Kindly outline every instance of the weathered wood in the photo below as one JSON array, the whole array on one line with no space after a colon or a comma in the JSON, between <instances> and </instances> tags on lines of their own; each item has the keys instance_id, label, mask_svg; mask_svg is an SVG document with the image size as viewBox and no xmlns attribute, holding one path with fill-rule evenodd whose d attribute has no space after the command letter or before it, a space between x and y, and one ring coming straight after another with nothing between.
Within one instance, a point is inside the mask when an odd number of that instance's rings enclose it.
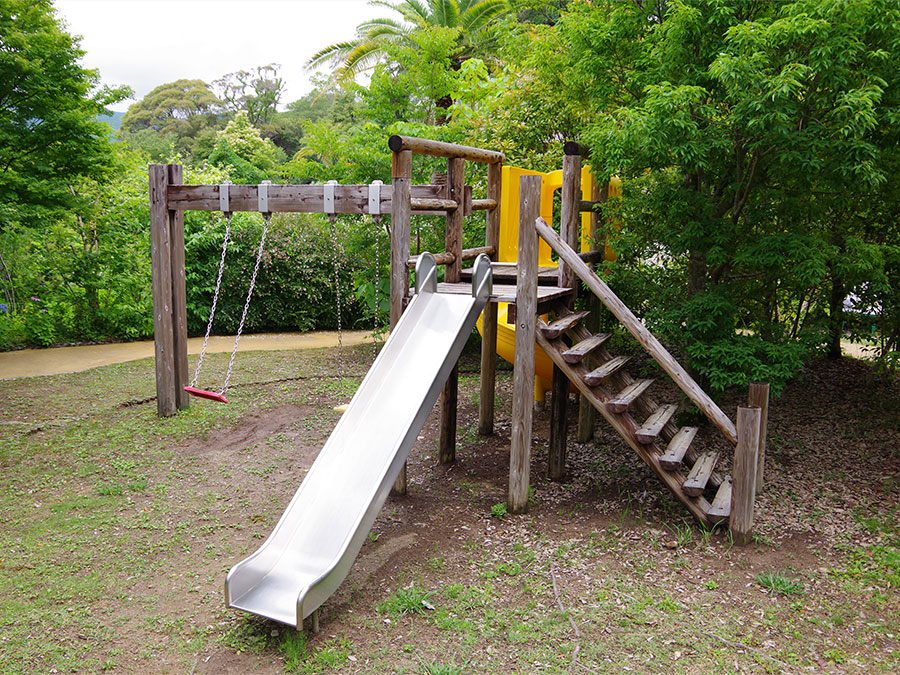
<instances>
[{"instance_id":1,"label":"weathered wood","mask_svg":"<svg viewBox=\"0 0 900 675\"><path fill-rule=\"evenodd\" d=\"M462 249L461 257L463 261L475 259L482 254L491 256L494 252L494 248L486 246L466 249ZM453 254L443 252L432 255L436 264L441 265L451 264L454 260ZM413 270L421 256L417 255L408 258L408 267Z\"/></svg>"},{"instance_id":2,"label":"weathered wood","mask_svg":"<svg viewBox=\"0 0 900 675\"><path fill-rule=\"evenodd\" d=\"M718 461L719 452L710 451L702 454L694 464L682 486L684 493L690 496L698 496L703 494L710 477Z\"/></svg>"},{"instance_id":3,"label":"weathered wood","mask_svg":"<svg viewBox=\"0 0 900 675\"><path fill-rule=\"evenodd\" d=\"M577 251L580 231L580 223L581 219L579 205L581 190L581 156L577 154L572 155L566 154L563 159L563 173L561 193L560 224L560 236L573 250ZM565 287L575 287L575 278L572 270L564 260L559 259L559 285Z\"/></svg>"},{"instance_id":4,"label":"weathered wood","mask_svg":"<svg viewBox=\"0 0 900 675\"><path fill-rule=\"evenodd\" d=\"M538 305L553 303L571 294L571 289L566 289L550 286L538 286ZM489 302L517 303L517 287L506 284L501 285L493 285L491 294ZM438 292L465 295L471 295L471 282L465 282L455 283L441 282L438 285ZM515 304L510 304L511 311Z\"/></svg>"},{"instance_id":5,"label":"weathered wood","mask_svg":"<svg viewBox=\"0 0 900 675\"><path fill-rule=\"evenodd\" d=\"M578 254L579 258L583 261L587 263L598 263L603 261L605 254L603 250L596 251L590 251Z\"/></svg>"},{"instance_id":6,"label":"weathered wood","mask_svg":"<svg viewBox=\"0 0 900 675\"><path fill-rule=\"evenodd\" d=\"M550 432L547 473L548 480L561 480L565 477L566 469L566 449L568 430L568 401L570 389L570 383L564 372L558 366L554 365L552 375Z\"/></svg>"},{"instance_id":7,"label":"weathered wood","mask_svg":"<svg viewBox=\"0 0 900 675\"><path fill-rule=\"evenodd\" d=\"M494 303L488 303L483 311L482 318L482 343L480 363L479 434L485 436L493 434L497 354L496 349L498 329L498 306ZM490 253L486 253L492 261L496 261L499 244L500 211L496 207L499 202L502 188L502 162L488 165L487 190L487 199L481 201L492 202L491 210L486 213L485 228L485 248L490 249ZM473 200L473 210L476 205Z\"/></svg>"},{"instance_id":8,"label":"weathered wood","mask_svg":"<svg viewBox=\"0 0 900 675\"><path fill-rule=\"evenodd\" d=\"M593 406L582 396L580 399L578 425L578 441L584 443L590 441L593 437L596 421L596 412ZM600 313L601 305L599 299L592 294L588 296L588 309L591 313L589 317L583 324L593 334L597 334L600 327ZM596 233L599 221L597 212L592 212L590 219L589 246L591 250L583 254L579 254L586 263L595 261L586 257L601 253L600 260L602 260L602 251L596 251ZM592 199L597 199L599 194L599 187L596 180L592 180Z\"/></svg>"},{"instance_id":9,"label":"weathered wood","mask_svg":"<svg viewBox=\"0 0 900 675\"><path fill-rule=\"evenodd\" d=\"M676 404L666 404L659 407L641 426L636 432L637 440L641 443L646 445L654 442L658 438L666 424L670 421L677 411L678 407Z\"/></svg>"},{"instance_id":10,"label":"weathered wood","mask_svg":"<svg viewBox=\"0 0 900 675\"><path fill-rule=\"evenodd\" d=\"M497 199L490 198L484 199L472 200L471 208L473 211L484 210L490 211L496 209L498 203ZM500 166L499 164L497 165L490 165L493 166Z\"/></svg>"},{"instance_id":11,"label":"weathered wood","mask_svg":"<svg viewBox=\"0 0 900 675\"><path fill-rule=\"evenodd\" d=\"M591 388L584 382L585 366L581 364L574 365L566 363L553 344L537 332L536 337L538 345L544 350L555 364L571 373L570 378L580 392L603 416L652 470L680 502L697 518L703 522L707 522L706 513L710 503L703 497L689 497L681 491L682 478L676 473L670 473L662 469L659 464L659 455L654 445L645 446L637 442L634 434L635 422L628 414L614 414L607 409L606 402L611 394L602 387Z\"/></svg>"},{"instance_id":12,"label":"weathered wood","mask_svg":"<svg viewBox=\"0 0 900 675\"><path fill-rule=\"evenodd\" d=\"M573 313L560 319L558 319L549 324L541 325L541 331L545 338L549 340L557 339L562 333L576 325L590 314L586 311L582 311Z\"/></svg>"},{"instance_id":13,"label":"weathered wood","mask_svg":"<svg viewBox=\"0 0 900 675\"><path fill-rule=\"evenodd\" d=\"M503 153L467 146L431 140L398 135L392 135L387 142L392 152L409 151L416 154L423 154L438 157L455 158L491 164L503 162L505 158Z\"/></svg>"},{"instance_id":14,"label":"weathered wood","mask_svg":"<svg viewBox=\"0 0 900 675\"><path fill-rule=\"evenodd\" d=\"M590 149L587 145L574 141L568 141L564 143L564 155L579 155L583 157L586 157L590 155Z\"/></svg>"},{"instance_id":15,"label":"weathered wood","mask_svg":"<svg viewBox=\"0 0 900 675\"><path fill-rule=\"evenodd\" d=\"M751 542L754 516L755 489L761 418L761 408L740 406L737 411L737 428L738 442L736 447L733 468L733 479L730 515L730 527L736 544L745 545Z\"/></svg>"},{"instance_id":16,"label":"weathered wood","mask_svg":"<svg viewBox=\"0 0 900 675\"><path fill-rule=\"evenodd\" d=\"M176 365L172 307L173 300L171 258L171 235L167 202L168 169L166 165L150 164L149 172L152 295L153 299L157 408L159 416L170 416L176 413Z\"/></svg>"},{"instance_id":17,"label":"weathered wood","mask_svg":"<svg viewBox=\"0 0 900 675\"><path fill-rule=\"evenodd\" d=\"M730 476L726 476L723 480L719 487L708 511L707 515L712 523L717 523L725 521L729 518L731 505L732 487L732 481Z\"/></svg>"},{"instance_id":18,"label":"weathered wood","mask_svg":"<svg viewBox=\"0 0 900 675\"><path fill-rule=\"evenodd\" d=\"M532 223L540 212L541 176L523 176L520 180L520 206L518 272L516 295L519 308L516 325L511 438L508 510L514 514L526 511L530 479L530 462L532 438L532 405L534 389L534 365L537 295L537 271L538 239Z\"/></svg>"},{"instance_id":19,"label":"weathered wood","mask_svg":"<svg viewBox=\"0 0 900 675\"><path fill-rule=\"evenodd\" d=\"M395 327L404 309L408 291L409 275L406 261L409 257L410 248L411 198L411 153L407 151L393 153L392 160L391 240L391 248L390 329ZM393 493L404 496L407 491L407 465L405 462L393 486Z\"/></svg>"},{"instance_id":20,"label":"weathered wood","mask_svg":"<svg viewBox=\"0 0 900 675\"><path fill-rule=\"evenodd\" d=\"M586 356L609 340L610 334L595 334L590 337L579 342L572 347L562 352L562 356L567 363L580 363Z\"/></svg>"},{"instance_id":21,"label":"weathered wood","mask_svg":"<svg viewBox=\"0 0 900 675\"><path fill-rule=\"evenodd\" d=\"M439 199L411 198L411 209L418 211L453 211L458 209L460 205L456 201L449 199Z\"/></svg>"},{"instance_id":22,"label":"weathered wood","mask_svg":"<svg viewBox=\"0 0 900 675\"><path fill-rule=\"evenodd\" d=\"M698 427L682 427L669 442L665 452L660 458L660 465L665 469L669 471L673 471L680 468L682 461L698 431Z\"/></svg>"},{"instance_id":23,"label":"weathered wood","mask_svg":"<svg viewBox=\"0 0 900 675\"><path fill-rule=\"evenodd\" d=\"M756 486L756 494L760 494L764 487L764 480L767 434L768 411L769 401L769 383L757 382L751 382L749 388L748 405L760 408L761 412L760 434L757 465Z\"/></svg>"},{"instance_id":24,"label":"weathered wood","mask_svg":"<svg viewBox=\"0 0 900 675\"><path fill-rule=\"evenodd\" d=\"M586 383L590 386L596 386L616 372L631 360L629 356L620 355L613 358L586 374L585 379Z\"/></svg>"},{"instance_id":25,"label":"weathered wood","mask_svg":"<svg viewBox=\"0 0 900 675\"><path fill-rule=\"evenodd\" d=\"M542 218L538 218L535 225L540 235L565 262L570 265L575 273L629 331L681 389L707 417L712 423L716 425L730 442L736 443L737 437L734 425L730 420L657 339L601 279L595 274Z\"/></svg>"},{"instance_id":26,"label":"weathered wood","mask_svg":"<svg viewBox=\"0 0 900 675\"><path fill-rule=\"evenodd\" d=\"M634 401L640 397L653 382L652 378L642 380L637 380L616 395L613 399L606 403L606 408L614 413L624 413Z\"/></svg>"},{"instance_id":27,"label":"weathered wood","mask_svg":"<svg viewBox=\"0 0 900 675\"><path fill-rule=\"evenodd\" d=\"M441 398L441 423L439 445L439 464L444 465L452 464L455 460L457 428L458 386L458 365L454 365L444 386Z\"/></svg>"},{"instance_id":28,"label":"weathered wood","mask_svg":"<svg viewBox=\"0 0 900 675\"><path fill-rule=\"evenodd\" d=\"M183 388L190 384L189 375L187 340L187 320L185 266L184 211L168 210L170 237L170 255L172 279L172 316L173 344L175 363L174 377L176 408L181 410L189 407L191 397ZM182 165L167 165L168 186L183 183L183 172Z\"/></svg>"}]
</instances>

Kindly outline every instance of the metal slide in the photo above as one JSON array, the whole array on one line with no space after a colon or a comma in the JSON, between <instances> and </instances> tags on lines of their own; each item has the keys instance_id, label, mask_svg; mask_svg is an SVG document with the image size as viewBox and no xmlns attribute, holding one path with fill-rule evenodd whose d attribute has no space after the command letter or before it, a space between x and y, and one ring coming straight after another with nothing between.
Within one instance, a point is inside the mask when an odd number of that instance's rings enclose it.
<instances>
[{"instance_id":1,"label":"metal slide","mask_svg":"<svg viewBox=\"0 0 900 675\"><path fill-rule=\"evenodd\" d=\"M304 620L334 592L347 575L444 384L491 293L491 263L483 254L475 262L471 295L438 294L434 258L423 253L416 268L416 293L270 536L255 553L230 569L225 582L226 605L300 628Z\"/></svg>"}]
</instances>

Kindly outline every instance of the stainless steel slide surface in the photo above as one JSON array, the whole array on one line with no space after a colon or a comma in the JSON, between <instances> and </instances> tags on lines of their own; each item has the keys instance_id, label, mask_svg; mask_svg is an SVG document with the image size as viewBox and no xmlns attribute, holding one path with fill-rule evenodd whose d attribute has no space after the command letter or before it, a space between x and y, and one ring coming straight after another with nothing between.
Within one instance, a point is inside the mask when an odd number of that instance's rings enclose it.
<instances>
[{"instance_id":1,"label":"stainless steel slide surface","mask_svg":"<svg viewBox=\"0 0 900 675\"><path fill-rule=\"evenodd\" d=\"M255 553L230 569L225 582L226 605L301 628L303 619L321 605L345 579L417 437L491 292L490 262L483 256L476 261L472 296L437 293L434 259L425 253L417 266L417 291L269 538Z\"/></svg>"}]
</instances>

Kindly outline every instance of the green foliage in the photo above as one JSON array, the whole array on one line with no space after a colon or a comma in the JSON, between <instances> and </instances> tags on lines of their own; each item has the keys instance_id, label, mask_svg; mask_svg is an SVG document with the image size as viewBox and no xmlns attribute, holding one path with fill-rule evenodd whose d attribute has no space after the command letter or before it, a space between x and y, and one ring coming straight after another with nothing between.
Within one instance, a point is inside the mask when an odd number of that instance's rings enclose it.
<instances>
[{"instance_id":1,"label":"green foliage","mask_svg":"<svg viewBox=\"0 0 900 675\"><path fill-rule=\"evenodd\" d=\"M231 111L245 113L251 125L260 126L270 122L275 118L285 83L278 75L279 64L268 64L249 71L241 70L227 74L212 83L221 90L224 107Z\"/></svg>"},{"instance_id":2,"label":"green foliage","mask_svg":"<svg viewBox=\"0 0 900 675\"><path fill-rule=\"evenodd\" d=\"M244 112L239 112L218 135L218 142L209 157L210 162L216 166L229 167L232 180L239 183L258 183L264 180L273 178L278 172L278 166L284 162L285 158L283 151L267 139L262 138L259 131L250 122L248 115Z\"/></svg>"},{"instance_id":3,"label":"green foliage","mask_svg":"<svg viewBox=\"0 0 900 675\"><path fill-rule=\"evenodd\" d=\"M507 515L507 506L505 502L494 504L491 508L491 516L496 518L501 519Z\"/></svg>"},{"instance_id":4,"label":"green foliage","mask_svg":"<svg viewBox=\"0 0 900 675\"><path fill-rule=\"evenodd\" d=\"M772 593L786 596L802 594L804 589L802 581L798 579L790 577L785 572L762 572L756 575L755 580L760 586Z\"/></svg>"},{"instance_id":5,"label":"green foliage","mask_svg":"<svg viewBox=\"0 0 900 675\"><path fill-rule=\"evenodd\" d=\"M429 599L434 594L419 587L414 582L405 587L399 588L386 599L377 605L378 612L389 613L394 615L423 614L429 606Z\"/></svg>"}]
</instances>

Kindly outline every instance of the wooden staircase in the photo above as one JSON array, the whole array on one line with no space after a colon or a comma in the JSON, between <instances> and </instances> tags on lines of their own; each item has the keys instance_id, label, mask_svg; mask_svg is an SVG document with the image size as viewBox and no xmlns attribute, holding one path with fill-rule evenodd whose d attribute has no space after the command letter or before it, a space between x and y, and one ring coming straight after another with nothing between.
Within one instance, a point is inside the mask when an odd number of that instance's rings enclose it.
<instances>
[{"instance_id":1,"label":"wooden staircase","mask_svg":"<svg viewBox=\"0 0 900 675\"><path fill-rule=\"evenodd\" d=\"M715 471L719 456L718 452L704 452L692 446L698 431L696 427L678 427L673 420L678 404L658 404L646 394L653 380L632 378L624 368L630 358L612 355L604 346L609 336L604 334L592 335L580 322L586 313L569 313L561 307L562 318L549 324L538 318L537 342L556 365L664 483L697 519L710 525L728 520L731 498L731 479Z\"/></svg>"}]
</instances>

